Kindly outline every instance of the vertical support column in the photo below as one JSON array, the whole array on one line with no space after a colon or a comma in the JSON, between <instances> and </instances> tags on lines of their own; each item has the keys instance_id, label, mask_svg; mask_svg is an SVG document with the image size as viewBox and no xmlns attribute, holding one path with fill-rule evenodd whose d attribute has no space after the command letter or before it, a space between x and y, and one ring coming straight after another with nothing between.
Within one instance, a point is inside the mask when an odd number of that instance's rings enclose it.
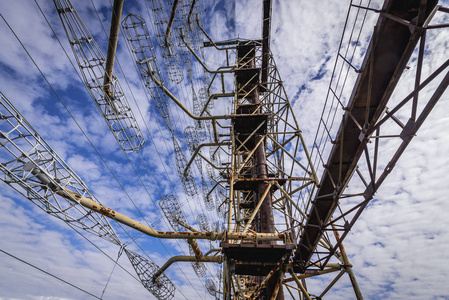
<instances>
[{"instance_id":1,"label":"vertical support column","mask_svg":"<svg viewBox=\"0 0 449 300\"><path fill-rule=\"evenodd\" d=\"M256 67L256 43L242 43L237 46L237 71L235 76L237 97L236 110L236 114L248 114L247 110L238 108L246 101L250 107L251 113L263 115L260 107L260 81L261 69ZM273 209L272 208L272 195L271 190L266 192L269 185L268 180L256 180L253 186L253 191L256 204L262 200L261 206L254 220L254 229L258 232L271 233L275 232ZM266 154L266 133L258 133L254 134L254 145L258 145L252 155L252 159L255 163L255 167L253 172L253 176L258 179L268 179L269 175L268 170ZM280 300L284 299L284 294L281 281L283 276L283 272L276 272L265 284L266 287L261 294L259 299L276 299ZM255 282L261 284L264 280L264 276L255 276ZM266 122L266 119L260 118L257 122ZM252 121L248 117L248 128L250 123ZM262 242L263 243L275 243L270 241ZM234 131L239 130L234 127Z\"/></svg>"},{"instance_id":2,"label":"vertical support column","mask_svg":"<svg viewBox=\"0 0 449 300\"><path fill-rule=\"evenodd\" d=\"M271 20L271 0L263 0L263 19L262 38L263 36L262 44L263 42L262 49L262 75L261 82L265 87L268 79L268 71L269 49L270 36Z\"/></svg>"},{"instance_id":3,"label":"vertical support column","mask_svg":"<svg viewBox=\"0 0 449 300\"><path fill-rule=\"evenodd\" d=\"M109 40L106 63L104 81L104 91L111 97L111 89L110 87L113 70L114 63L117 46L122 11L124 0L114 0L110 31Z\"/></svg>"},{"instance_id":4,"label":"vertical support column","mask_svg":"<svg viewBox=\"0 0 449 300\"><path fill-rule=\"evenodd\" d=\"M340 243L339 247L342 258L344 264L344 268L350 279L354 292L356 296L357 300L363 300L363 298L362 294L355 277L354 273L352 269L352 265L349 263L349 259L347 255L344 247L342 243ZM340 235L335 226L333 224L332 227L336 240L339 241L340 239Z\"/></svg>"},{"instance_id":5,"label":"vertical support column","mask_svg":"<svg viewBox=\"0 0 449 300\"><path fill-rule=\"evenodd\" d=\"M266 196L263 202L258 215L255 220L256 224L256 231L270 233L275 232L274 224L274 220L272 206L272 202L271 191ZM255 69L255 45L246 45L241 47L239 45L237 52L237 68L248 69ZM268 170L267 166L265 141L260 143L253 155L256 162L256 178L264 179L268 179ZM244 89L251 91L245 95L249 103L257 105L260 104L259 93L259 86L260 82L258 77L257 80L251 79L251 82L244 82L242 83L248 86ZM264 193L268 185L268 181L259 181L256 190L257 195L256 202L259 202L261 197ZM262 134L255 134L255 141L257 143L262 139L266 140L266 136ZM239 84L239 79L237 74L236 80Z\"/></svg>"},{"instance_id":6,"label":"vertical support column","mask_svg":"<svg viewBox=\"0 0 449 300\"><path fill-rule=\"evenodd\" d=\"M223 264L223 296L224 294L223 300L231 300L231 286L232 276L229 264L230 263L226 256L225 257Z\"/></svg>"}]
</instances>

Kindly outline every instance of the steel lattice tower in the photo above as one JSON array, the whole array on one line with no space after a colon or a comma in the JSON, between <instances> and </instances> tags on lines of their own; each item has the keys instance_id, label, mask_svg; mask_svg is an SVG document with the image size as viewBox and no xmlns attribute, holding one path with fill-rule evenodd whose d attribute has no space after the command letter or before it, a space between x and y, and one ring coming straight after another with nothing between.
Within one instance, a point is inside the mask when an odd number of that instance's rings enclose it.
<instances>
[{"instance_id":1,"label":"steel lattice tower","mask_svg":"<svg viewBox=\"0 0 449 300\"><path fill-rule=\"evenodd\" d=\"M0 163L1 179L47 213L69 224L109 241L124 250L144 287L158 299L174 299L176 288L165 272L172 264L188 262L211 296L217 299L285 299L286 291L298 293L298 299L322 299L344 274L349 277L355 298L363 299L343 242L364 209L370 202L449 85L448 59L425 79L420 78L426 47L426 34L430 29L445 28L448 24L428 25L437 12L449 13L449 9L437 5L438 0L386 0L381 10L351 4L350 9L380 14L362 62L358 65L340 49L335 63L357 74L351 95L343 98L342 74L333 74L323 112L331 113L341 109L342 122L333 131L323 116L310 153L270 50L271 0L263 0L262 39L254 40L235 39L217 42L212 40L203 27L200 10L194 1L170 1L168 6L159 0L152 0L150 6L154 20L153 33L143 18L133 14L126 16L121 24L134 62L173 143L174 168L188 202L200 200L205 209L192 218L183 212L183 203L173 193L161 197L158 204L172 231L164 231L145 225L99 203L82 180L43 139L4 96L0 93ZM114 63L115 49L105 57L69 0L53 0L88 91L123 151L139 151L144 145L144 139L112 68ZM175 255L161 266L124 246L109 222L108 218L133 228L153 238L183 240L189 255ZM417 68L411 93L397 103L391 101L392 94L415 51ZM115 0L109 47L116 49L123 0ZM331 273L338 274L318 293L312 293L306 283L309 278ZM203 48L212 49L222 55L224 63L215 69L208 68ZM194 121L179 131L171 115L171 108L176 107ZM191 99L182 99L170 90L169 82L179 85L183 80L188 81ZM437 78L439 82L430 97L419 99L420 91ZM392 152L381 151L381 139L397 139L397 145ZM209 277L207 263L220 264L218 283ZM195 91L193 63L201 69L200 87ZM228 113L217 110L218 100L229 104ZM158 59L153 40L159 43L162 59ZM224 219L218 221L207 219L211 212ZM384 134L387 124L393 133ZM405 123L398 112L408 116ZM166 6L172 9L169 15L165 10ZM325 150L322 144L331 146Z\"/></svg>"}]
</instances>

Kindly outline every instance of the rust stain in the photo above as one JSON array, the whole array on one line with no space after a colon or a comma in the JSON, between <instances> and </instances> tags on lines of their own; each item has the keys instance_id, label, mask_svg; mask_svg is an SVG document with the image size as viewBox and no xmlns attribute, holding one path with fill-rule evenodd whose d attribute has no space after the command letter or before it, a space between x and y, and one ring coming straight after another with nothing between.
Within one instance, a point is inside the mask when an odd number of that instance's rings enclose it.
<instances>
[{"instance_id":1,"label":"rust stain","mask_svg":"<svg viewBox=\"0 0 449 300\"><path fill-rule=\"evenodd\" d=\"M115 217L116 212L110 209L103 206L100 206L100 213L106 216L108 216L112 218L116 218Z\"/></svg>"}]
</instances>

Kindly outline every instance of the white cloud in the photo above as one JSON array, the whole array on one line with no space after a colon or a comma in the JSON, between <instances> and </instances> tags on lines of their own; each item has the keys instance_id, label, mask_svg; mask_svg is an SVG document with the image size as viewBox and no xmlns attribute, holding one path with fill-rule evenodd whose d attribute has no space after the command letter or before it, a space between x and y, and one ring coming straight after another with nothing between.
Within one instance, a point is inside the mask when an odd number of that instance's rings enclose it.
<instances>
[{"instance_id":1,"label":"white cloud","mask_svg":"<svg viewBox=\"0 0 449 300\"><path fill-rule=\"evenodd\" d=\"M144 149L140 154L148 171L142 166L138 155L129 154L132 167L118 146L35 4L29 1L12 1L0 4L0 11L21 40L35 61L143 214L144 220L57 99L4 22L0 20L0 89L44 138L82 178L102 203L134 217L143 223L150 221L157 229L170 230L156 208L158 200L165 194L174 192L178 197L189 223L194 224L197 214L205 211L211 224L218 216L205 210L201 197L189 198L182 193L173 160L170 134L165 124L160 124L149 110L150 105L121 37L118 55L123 71L116 71L136 117L147 139ZM448 188L447 182L449 144L447 107L448 97L447 91L396 167L346 239L345 245L365 299L444 299L449 297L445 284L449 276L445 266L449 258L446 250L449 243L449 224L446 217ZM327 90L347 10L347 3L335 0L314 2L273 1L271 49L308 145L312 143ZM97 295L101 295L114 263L60 221L50 217L2 183L0 201L0 248ZM0 282L0 297L24 299L74 299L87 298L85 294L0 253ZM261 38L261 1L202 2L205 17L203 21L215 41L236 38ZM167 271L179 290L175 299L211 298L202 287L204 280L197 277L188 263L178 263ZM105 294L107 299L140 299L153 297L135 280L117 266ZM158 241L127 230L160 266L172 255L189 253L184 242ZM107 41L91 2L75 3L75 7L105 54ZM437 66L435 62L447 59L448 31L441 30L427 49L432 58L424 67L426 75ZM52 3L40 1L41 6L69 55L73 57L59 19ZM353 297L346 277L327 296L331 299L347 299ZM172 105L172 116L177 132L194 123ZM108 32L110 16L110 2L105 0L94 2ZM190 107L191 93L187 82L170 88ZM115 260L119 248L100 239L88 236ZM208 57L207 65L218 66L225 58L214 53ZM332 280L328 277L310 281L310 289L319 289L323 280ZM119 263L135 274L126 257L122 254ZM200 86L201 69L195 68L194 73L195 87ZM112 222L122 241L130 240L126 233ZM407 93L399 89L394 96L398 102ZM377 18L377 14L369 14L368 24ZM228 30L224 24L235 24L235 30ZM222 113L225 105L218 104L216 111ZM123 74L125 74L134 95L130 93ZM148 132L137 108L141 111L149 130ZM412 77L406 77L404 84L413 83ZM384 150L392 149L393 145L386 143ZM215 267L209 266L209 273L215 274ZM141 5L142 13L146 14L145 5ZM371 6L380 7L380 0ZM356 52L360 62L362 53Z\"/></svg>"}]
</instances>

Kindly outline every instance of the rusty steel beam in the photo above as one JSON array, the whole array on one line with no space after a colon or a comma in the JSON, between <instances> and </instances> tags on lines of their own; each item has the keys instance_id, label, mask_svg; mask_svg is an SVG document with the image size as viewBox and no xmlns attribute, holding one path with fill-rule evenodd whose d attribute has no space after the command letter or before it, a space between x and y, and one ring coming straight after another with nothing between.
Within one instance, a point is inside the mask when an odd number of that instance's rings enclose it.
<instances>
[{"instance_id":1,"label":"rusty steel beam","mask_svg":"<svg viewBox=\"0 0 449 300\"><path fill-rule=\"evenodd\" d=\"M111 22L108 49L107 53L105 73L104 80L104 92L111 96L111 91L110 87L114 64L117 46L119 32L120 26L120 22L124 0L114 0Z\"/></svg>"},{"instance_id":2,"label":"rusty steel beam","mask_svg":"<svg viewBox=\"0 0 449 300\"><path fill-rule=\"evenodd\" d=\"M259 210L261 206L268 194L272 185L270 182L267 186L266 184L266 188L259 200L247 222L247 223L244 227L243 231L241 232L246 232L251 225L258 212L259 214Z\"/></svg>"},{"instance_id":3,"label":"rusty steel beam","mask_svg":"<svg viewBox=\"0 0 449 300\"><path fill-rule=\"evenodd\" d=\"M208 68L205 64L205 63L192 48L189 43L185 40L185 37L182 28L180 28L181 34L181 39L185 45L198 62L199 62L206 72L213 74L234 73L234 67L230 66L229 68L228 66L220 67L216 70L212 70Z\"/></svg>"},{"instance_id":4,"label":"rusty steel beam","mask_svg":"<svg viewBox=\"0 0 449 300\"><path fill-rule=\"evenodd\" d=\"M276 233L272 203L272 192L270 188L272 184L269 180L269 176L267 164L266 146L264 142L267 136L266 132L260 131L266 121L261 120L260 123L255 125L255 129L249 130L248 135L238 148L236 138L242 131L242 127L250 127L251 119L243 119L242 117L246 112L238 108L242 105L244 98L251 105L256 106L261 104L260 89L261 84L259 76L261 70L256 65L256 44L239 43L237 47L237 68L235 72L236 99L239 103L236 107L233 125L233 134L234 138L233 145L233 157L250 138L254 138L254 150L245 153L255 161L254 179L254 197L257 204L244 228L244 231L248 230L249 226L254 224L255 228L254 230L263 233ZM280 283L284 275L281 271L277 272L279 267L272 269L268 275L259 275L254 277L254 282L259 288L251 295L251 299L257 298L261 292L269 299L284 300L284 293ZM232 195L235 182L238 181L231 177L231 193ZM240 173L233 167L233 174ZM275 243L266 241L261 243L273 244ZM229 215L230 217L232 208L230 204ZM237 122L241 119L241 123Z\"/></svg>"},{"instance_id":5,"label":"rusty steel beam","mask_svg":"<svg viewBox=\"0 0 449 300\"><path fill-rule=\"evenodd\" d=\"M312 300L309 294L303 285L298 277L292 269L290 267L289 272L294 280L298 286L299 289L301 290L302 294L306 300Z\"/></svg>"},{"instance_id":6,"label":"rusty steel beam","mask_svg":"<svg viewBox=\"0 0 449 300\"><path fill-rule=\"evenodd\" d=\"M263 17L262 40L262 68L261 83L265 86L268 78L268 65L270 49L270 40L271 18L271 0L263 0Z\"/></svg>"},{"instance_id":7,"label":"rusty steel beam","mask_svg":"<svg viewBox=\"0 0 449 300\"><path fill-rule=\"evenodd\" d=\"M221 263L223 262L223 258L220 254L220 256L203 256L203 257L199 259L195 256L174 256L169 259L154 275L152 279L154 281L156 281L158 277L174 263L177 262L206 262Z\"/></svg>"},{"instance_id":8,"label":"rusty steel beam","mask_svg":"<svg viewBox=\"0 0 449 300\"><path fill-rule=\"evenodd\" d=\"M193 0L189 11L188 18L188 23L190 27L191 21L191 16L193 12L194 7L196 3L196 0Z\"/></svg>"},{"instance_id":9,"label":"rusty steel beam","mask_svg":"<svg viewBox=\"0 0 449 300\"><path fill-rule=\"evenodd\" d=\"M339 246L341 257L341 259L344 265L344 270L345 270L349 277L355 293L357 300L363 300L363 297L361 291L359 287L351 265L345 249L342 243L341 242ZM340 239L340 235L336 227L332 223L332 226L333 232L337 241L341 240ZM324 291L323 294L325 293Z\"/></svg>"},{"instance_id":10,"label":"rusty steel beam","mask_svg":"<svg viewBox=\"0 0 449 300\"><path fill-rule=\"evenodd\" d=\"M317 270L315 269L311 270L307 270L307 272L303 274L297 276L300 280L318 276L338 271L342 271L342 266L338 264L333 263L329 263L325 265L323 264L318 264L318 267L323 267L323 270ZM292 278L287 278L283 280L285 281L283 282L290 282L295 280ZM293 272L295 272L296 266L292 265L291 268L293 268Z\"/></svg>"},{"instance_id":11,"label":"rusty steel beam","mask_svg":"<svg viewBox=\"0 0 449 300\"><path fill-rule=\"evenodd\" d=\"M385 109L386 105L398 82L417 43L423 32L419 23L412 29L394 19L400 19L410 23L425 20L437 4L438 0L429 0L425 9L420 8L420 0L386 0L381 14L377 23L373 39L378 42L371 41L367 53L350 99L339 131L327 163L303 232L300 237L294 260L305 269L317 246L325 226L329 223L340 197L354 172L366 144L366 140L358 138L363 134L359 126L363 126L362 130L368 130L375 125ZM370 186L371 196L376 190L378 186ZM423 17L418 15L420 11L426 15Z\"/></svg>"},{"instance_id":12,"label":"rusty steel beam","mask_svg":"<svg viewBox=\"0 0 449 300\"><path fill-rule=\"evenodd\" d=\"M193 251L194 254L197 260L202 259L204 255L203 254L199 248L198 244L197 244L196 240L192 239L188 239L187 241L189 245Z\"/></svg>"},{"instance_id":13,"label":"rusty steel beam","mask_svg":"<svg viewBox=\"0 0 449 300\"><path fill-rule=\"evenodd\" d=\"M195 120L209 120L226 119L230 119L231 117L230 115L226 115L206 116L199 116L195 115L174 95L167 89L161 81L157 78L153 72L149 72L148 74L156 85L180 108L190 117Z\"/></svg>"},{"instance_id":14,"label":"rusty steel beam","mask_svg":"<svg viewBox=\"0 0 449 300\"><path fill-rule=\"evenodd\" d=\"M231 144L228 142L223 142L221 143L205 143L198 145L198 146L195 150L195 151L192 155L184 170L184 173L182 174L187 174L188 171L196 156L199 155L201 148L211 146L227 146Z\"/></svg>"},{"instance_id":15,"label":"rusty steel beam","mask_svg":"<svg viewBox=\"0 0 449 300\"><path fill-rule=\"evenodd\" d=\"M249 240L272 241L284 240L286 235L279 233L261 233L217 232L169 232L156 230L138 222L128 217L76 193L68 189L58 188L54 191L60 196L71 201L76 202L85 207L117 221L125 225L133 228L147 235L158 238L171 239L200 239L217 240L222 239L225 234L228 239L239 240Z\"/></svg>"},{"instance_id":16,"label":"rusty steel beam","mask_svg":"<svg viewBox=\"0 0 449 300\"><path fill-rule=\"evenodd\" d=\"M175 17L176 11L179 1L180 0L174 0L172 9L170 17L168 22L167 27L165 34L165 44L167 48L168 50L170 46L169 43L169 33L170 35L172 25Z\"/></svg>"}]
</instances>

